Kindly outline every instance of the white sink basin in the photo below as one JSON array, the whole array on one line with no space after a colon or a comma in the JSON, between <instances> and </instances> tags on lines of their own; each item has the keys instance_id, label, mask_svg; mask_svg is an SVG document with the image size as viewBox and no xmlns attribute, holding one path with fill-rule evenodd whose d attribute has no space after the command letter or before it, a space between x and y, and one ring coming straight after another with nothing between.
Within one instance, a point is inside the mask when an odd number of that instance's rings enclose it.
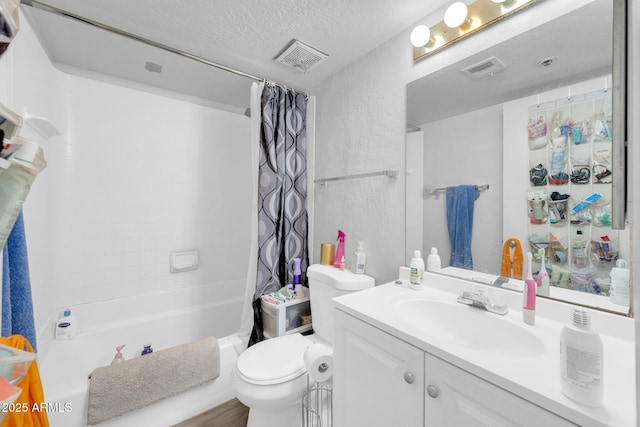
<instances>
[{"instance_id":1,"label":"white sink basin","mask_svg":"<svg viewBox=\"0 0 640 427\"><path fill-rule=\"evenodd\" d=\"M523 357L532 357L542 354L545 349L543 342L533 333L527 330L528 325L515 323L509 315L503 316L455 302L449 302L425 299L409 299L397 301L393 304L393 308L401 320L415 327L423 328L433 335L441 336L445 339L455 341L462 345L478 351Z\"/></svg>"}]
</instances>

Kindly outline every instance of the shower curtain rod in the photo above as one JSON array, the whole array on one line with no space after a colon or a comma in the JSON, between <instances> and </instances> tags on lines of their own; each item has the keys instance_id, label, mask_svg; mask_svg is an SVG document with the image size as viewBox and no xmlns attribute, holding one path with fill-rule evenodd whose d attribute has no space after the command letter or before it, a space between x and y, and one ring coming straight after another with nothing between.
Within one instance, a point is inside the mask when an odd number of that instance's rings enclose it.
<instances>
[{"instance_id":1,"label":"shower curtain rod","mask_svg":"<svg viewBox=\"0 0 640 427\"><path fill-rule=\"evenodd\" d=\"M66 17L121 36L164 50L207 65L212 67L267 84L274 84L287 88L287 85L281 84L265 78L256 76L221 64L164 44L101 23L44 3L38 0L21 0L21 3L47 12ZM288 87L296 92L308 95L307 91L300 91L294 88Z\"/></svg>"}]
</instances>

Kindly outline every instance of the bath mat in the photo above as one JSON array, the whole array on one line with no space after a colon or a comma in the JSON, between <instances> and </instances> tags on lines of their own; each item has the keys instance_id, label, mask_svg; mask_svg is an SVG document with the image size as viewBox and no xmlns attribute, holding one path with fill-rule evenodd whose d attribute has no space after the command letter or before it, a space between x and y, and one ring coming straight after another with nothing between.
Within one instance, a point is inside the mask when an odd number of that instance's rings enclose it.
<instances>
[{"instance_id":1,"label":"bath mat","mask_svg":"<svg viewBox=\"0 0 640 427\"><path fill-rule=\"evenodd\" d=\"M220 375L220 358L217 338L210 337L205 339L158 351L113 365L95 369L90 376L90 380L87 425L94 425L144 407L161 400L213 380Z\"/></svg>"}]
</instances>

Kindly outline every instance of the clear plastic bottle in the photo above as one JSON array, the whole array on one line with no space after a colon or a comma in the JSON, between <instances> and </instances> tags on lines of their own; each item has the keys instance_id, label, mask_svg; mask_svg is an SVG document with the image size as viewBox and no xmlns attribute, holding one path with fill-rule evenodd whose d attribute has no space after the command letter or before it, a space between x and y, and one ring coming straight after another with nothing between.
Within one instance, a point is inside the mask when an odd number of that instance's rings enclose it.
<instances>
[{"instance_id":1,"label":"clear plastic bottle","mask_svg":"<svg viewBox=\"0 0 640 427\"><path fill-rule=\"evenodd\" d=\"M580 268L587 266L586 244L586 240L584 239L582 230L577 230L574 239L572 240L572 244L573 266Z\"/></svg>"},{"instance_id":2,"label":"clear plastic bottle","mask_svg":"<svg viewBox=\"0 0 640 427\"><path fill-rule=\"evenodd\" d=\"M357 244L357 248L353 255L351 259L351 272L358 274L364 274L366 265L366 255L365 251L364 242L358 240Z\"/></svg>"},{"instance_id":3,"label":"clear plastic bottle","mask_svg":"<svg viewBox=\"0 0 640 427\"><path fill-rule=\"evenodd\" d=\"M594 407L601 406L603 401L603 345L599 334L590 325L590 316L586 310L575 308L572 315L572 322L564 326L560 338L560 353L561 391L569 398L581 404Z\"/></svg>"},{"instance_id":4,"label":"clear plastic bottle","mask_svg":"<svg viewBox=\"0 0 640 427\"><path fill-rule=\"evenodd\" d=\"M610 299L612 303L629 307L630 303L630 270L626 268L627 264L624 259L618 259L616 262L616 267L612 268L610 275L611 282L610 287Z\"/></svg>"}]
</instances>

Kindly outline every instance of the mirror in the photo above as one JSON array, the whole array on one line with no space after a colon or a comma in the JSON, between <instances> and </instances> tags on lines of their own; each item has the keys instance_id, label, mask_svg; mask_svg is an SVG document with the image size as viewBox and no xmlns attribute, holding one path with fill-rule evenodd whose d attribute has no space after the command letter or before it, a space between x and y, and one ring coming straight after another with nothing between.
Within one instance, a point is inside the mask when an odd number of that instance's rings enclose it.
<instances>
[{"instance_id":1,"label":"mirror","mask_svg":"<svg viewBox=\"0 0 640 427\"><path fill-rule=\"evenodd\" d=\"M531 191L530 172L539 161L549 167L551 163L551 146L546 144L544 154L534 152L528 144L528 123L540 109L549 121L549 137L554 130L551 121L555 113L562 112L565 121L577 121L570 115L581 108L585 119L593 120L597 111L611 119L613 58L612 49L614 0L595 0L546 23L408 84L407 89L407 188L406 224L407 264L413 250L421 248L425 258L431 247L438 247L443 267L449 265L450 244L447 228L445 187L469 184L488 189L481 191L474 205L472 248L473 271L445 268L442 273L483 280L500 276L505 241L517 237L524 252L530 251L532 235L541 234L546 252L553 252L547 241L553 242L557 233L565 239L565 246L570 247L577 234L614 237L621 259L629 257L629 230L614 230L610 227L597 228L592 222L580 222L572 217L564 232L546 223L540 234L530 220L531 205L527 199ZM629 307L611 303L607 289L589 285L577 286L577 279L568 284L566 280L550 287L549 297L622 314L629 314ZM613 194L611 182L598 185L590 183L589 187L546 185L544 200L553 191L571 191L572 206L596 191L601 194L601 205L610 204ZM594 150L612 149L611 145L597 146L592 142L589 154L591 163ZM593 268L594 276L608 277L609 268ZM566 268L567 276L576 269L569 260ZM539 256L532 268L534 274L540 270ZM567 168L577 161L572 158L566 161ZM548 271L550 266L550 253L546 253ZM589 113L583 112L589 102Z\"/></svg>"}]
</instances>

